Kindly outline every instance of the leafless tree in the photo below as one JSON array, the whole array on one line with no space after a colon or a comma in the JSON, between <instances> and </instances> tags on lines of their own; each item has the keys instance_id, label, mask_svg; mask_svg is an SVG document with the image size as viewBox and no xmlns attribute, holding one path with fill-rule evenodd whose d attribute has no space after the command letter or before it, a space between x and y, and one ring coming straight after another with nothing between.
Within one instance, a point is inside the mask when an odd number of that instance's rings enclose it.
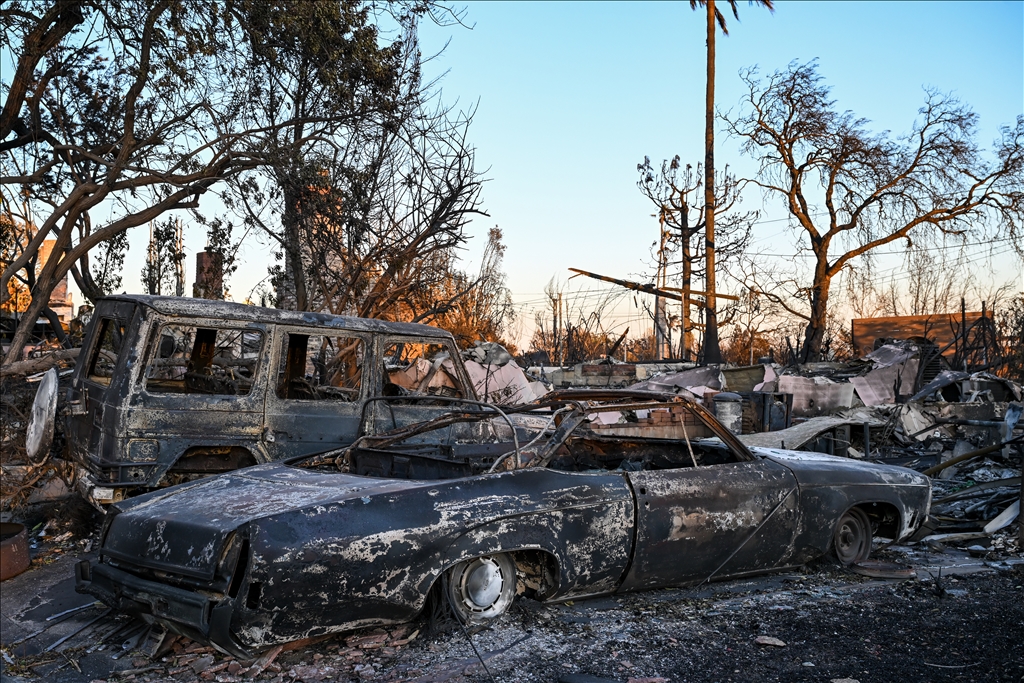
<instances>
[{"instance_id":1,"label":"leafless tree","mask_svg":"<svg viewBox=\"0 0 1024 683\"><path fill-rule=\"evenodd\" d=\"M1011 299L1000 311L999 318L999 326L1001 334L1001 341L1004 352L1005 364L998 371L1001 376L1009 377L1019 382L1024 380L1024 294L1019 294Z\"/></svg>"},{"instance_id":2,"label":"leafless tree","mask_svg":"<svg viewBox=\"0 0 1024 683\"><path fill-rule=\"evenodd\" d=\"M441 104L433 83L421 83L420 54L416 39L415 14L401 17L405 31L394 57L395 79L386 97L359 103L357 114L303 126L301 135L278 136L265 144L277 161L232 183L232 206L274 241L283 262L274 268L273 279L279 306L397 320L449 322L483 304L488 291L491 321L506 317L511 306L499 302L507 292L497 280L501 254L500 231L485 252L486 268L476 277L469 277L457 267L457 253L467 242L466 227L473 218L486 215L480 207L481 179L474 166L474 150L466 137L474 112L460 112ZM290 73L281 77L274 89L292 107L299 106L310 76L303 60L296 59ZM282 116L278 108L265 107L255 115L267 120ZM327 107L333 95L323 102L301 104L316 109Z\"/></svg>"},{"instance_id":3,"label":"leafless tree","mask_svg":"<svg viewBox=\"0 0 1024 683\"><path fill-rule=\"evenodd\" d=\"M1024 210L1024 117L1019 117L1015 125L1003 128L992 159L986 160L976 141L976 114L955 98L929 89L920 116L909 133L898 138L868 132L866 120L838 110L814 63L794 64L761 80L754 69L741 75L750 90L738 115L725 116L730 133L742 139L745 151L760 159L760 172L754 181L768 195L781 197L814 258L810 282L788 292L804 304L795 303L784 292L764 290L792 314L807 320L801 359L808 361L821 358L829 311L829 297L833 279L860 258L870 258L873 249L902 240L909 245L940 235L978 239L989 227L1012 239L1018 252L1024 256L1024 237L1021 233Z\"/></svg>"},{"instance_id":4,"label":"leafless tree","mask_svg":"<svg viewBox=\"0 0 1024 683\"><path fill-rule=\"evenodd\" d=\"M490 230L477 273L473 274L460 269L454 251L441 252L440 257L449 261L443 269L449 274L433 287L422 290L406 300L409 312L405 319L437 325L452 333L461 346L468 347L476 340L500 342L511 351L515 346L510 340L510 332L516 318L510 290L506 286L502 262L505 249L500 229L495 227Z\"/></svg>"},{"instance_id":5,"label":"leafless tree","mask_svg":"<svg viewBox=\"0 0 1024 683\"><path fill-rule=\"evenodd\" d=\"M696 171L689 163L683 168L678 155L662 163L660 169L655 169L648 157L637 167L640 174L638 188L657 208L657 216L664 232L668 233L668 245L673 253L678 249L679 259L668 262L668 266L679 266L683 301L682 306L680 345L680 357L688 361L694 347L690 314L692 282L705 279L706 241L699 239L706 227L706 205L703 193L705 178L701 164L697 164ZM718 228L717 262L719 267L730 264L743 253L749 244L751 227L758 216L758 212L741 212L737 210L740 202L740 185L727 168L717 175L715 209L717 214Z\"/></svg>"},{"instance_id":6,"label":"leafless tree","mask_svg":"<svg viewBox=\"0 0 1024 683\"><path fill-rule=\"evenodd\" d=\"M181 224L177 219L172 218L164 221L156 221L151 224L150 238L147 250L147 259L141 274L141 281L150 295L166 294L182 296L184 284L181 274L185 255L181 245Z\"/></svg>"},{"instance_id":7,"label":"leafless tree","mask_svg":"<svg viewBox=\"0 0 1024 683\"><path fill-rule=\"evenodd\" d=\"M36 235L0 275L0 297L7 299L9 280L32 259L45 238L56 238L54 254L39 273L23 323L16 332L6 362L19 355L34 321L46 306L51 289L70 270L88 298L103 294L88 265L89 250L171 210L197 208L199 197L217 183L268 161L256 142L270 130L251 126L246 107L254 90L250 33L261 11L286 3L239 2L213 5L203 0L10 0L0 10L6 42L16 66L10 87L4 82L4 102L0 130L0 174L6 206L26 196L39 220ZM355 70L374 62L386 76L386 56L363 45L362 62L349 64ZM101 206L110 218L95 227L91 217ZM365 21L365 13L345 15L354 22ZM268 128L290 124L301 112ZM376 87L375 79L365 79L366 88ZM349 24L354 33L362 26Z\"/></svg>"},{"instance_id":8,"label":"leafless tree","mask_svg":"<svg viewBox=\"0 0 1024 683\"><path fill-rule=\"evenodd\" d=\"M553 363L574 363L597 358L608 353L622 333L614 331L606 326L605 315L608 309L629 292L625 289L583 290L567 295L564 285L556 283L553 277L544 290L550 309L549 313L535 315L535 331L530 341L530 352L545 351Z\"/></svg>"},{"instance_id":9,"label":"leafless tree","mask_svg":"<svg viewBox=\"0 0 1024 683\"><path fill-rule=\"evenodd\" d=\"M301 213L297 219L298 243L288 230L276 230L274 196L259 208L250 200L246 201L250 220L257 220L285 253L292 248L297 254L276 269L277 292L285 292L300 279L303 284L305 309L361 316L401 319L410 312L409 301L433 289L451 275L451 255L466 242L465 228L473 217L485 215L480 207L481 181L473 166L473 151L465 137L471 117L453 119L447 108L406 118L397 129L386 125L358 130L359 140L338 148L336 155L307 178ZM417 310L412 316L423 319L439 311Z\"/></svg>"}]
</instances>

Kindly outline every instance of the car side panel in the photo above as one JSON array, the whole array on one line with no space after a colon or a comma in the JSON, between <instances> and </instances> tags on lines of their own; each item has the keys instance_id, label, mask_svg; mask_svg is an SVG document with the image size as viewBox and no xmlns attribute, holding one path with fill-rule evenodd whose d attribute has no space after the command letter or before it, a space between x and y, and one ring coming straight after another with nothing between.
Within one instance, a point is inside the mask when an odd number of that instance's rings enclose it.
<instances>
[{"instance_id":1,"label":"car side panel","mask_svg":"<svg viewBox=\"0 0 1024 683\"><path fill-rule=\"evenodd\" d=\"M612 590L624 571L631 551L633 517L632 496L622 475L576 475L536 469L466 479L419 483L410 489L346 500L253 521L249 526L252 557L235 609L231 632L246 647L254 648L374 624L407 621L421 611L430 588L445 569L461 559L524 547L547 549L559 559L562 585L569 590L595 582ZM259 593L259 601L249 600L247 595Z\"/></svg>"},{"instance_id":2,"label":"car side panel","mask_svg":"<svg viewBox=\"0 0 1024 683\"><path fill-rule=\"evenodd\" d=\"M620 584L631 557L633 546L633 502L630 497L591 503L544 513L510 517L472 529L459 537L446 554L445 565L451 566L462 560L503 551L533 549L544 551L555 559L558 570L557 585L547 598L564 598L613 592Z\"/></svg>"},{"instance_id":3,"label":"car side panel","mask_svg":"<svg viewBox=\"0 0 1024 683\"><path fill-rule=\"evenodd\" d=\"M905 537L923 521L927 514L929 490L919 487L904 487L897 489L885 484L850 484L842 486L814 485L802 487L801 491L804 513L795 541L797 553L794 563L804 563L827 552L830 547L835 527L842 513L855 506L862 506L869 514L875 505L893 505L899 512L900 539Z\"/></svg>"},{"instance_id":4,"label":"car side panel","mask_svg":"<svg viewBox=\"0 0 1024 683\"><path fill-rule=\"evenodd\" d=\"M828 551L835 526L843 513L854 506L862 506L870 514L874 505L891 505L899 512L897 537L904 538L912 533L927 516L930 502L931 488L929 478L906 468L865 463L821 454L757 448L756 452L792 469L800 486L802 515L795 539L796 554L793 563L806 562Z\"/></svg>"},{"instance_id":5,"label":"car side panel","mask_svg":"<svg viewBox=\"0 0 1024 683\"><path fill-rule=\"evenodd\" d=\"M793 553L792 542L799 515L799 493L794 476L786 467L765 459L753 461L689 468L633 472L629 474L638 502L637 541L636 557L621 590L637 590L690 583L789 564Z\"/></svg>"}]
</instances>

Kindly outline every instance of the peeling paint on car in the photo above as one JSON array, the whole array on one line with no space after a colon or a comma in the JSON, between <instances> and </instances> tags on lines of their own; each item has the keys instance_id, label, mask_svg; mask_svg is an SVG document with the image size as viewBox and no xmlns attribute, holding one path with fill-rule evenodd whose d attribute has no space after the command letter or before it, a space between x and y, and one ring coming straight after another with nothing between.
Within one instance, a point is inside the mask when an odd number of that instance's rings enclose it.
<instances>
[{"instance_id":1,"label":"peeling paint on car","mask_svg":"<svg viewBox=\"0 0 1024 683\"><path fill-rule=\"evenodd\" d=\"M490 460L460 462L417 441L408 447L396 442L379 449L372 440L326 459L265 464L114 504L98 560L80 566L78 588L113 606L243 657L291 640L415 618L444 573L472 558L506 553L533 573L516 584L549 600L689 584L794 566L828 551L835 523L850 507L859 506L881 527L902 538L926 517L930 496L927 479L910 471L821 456L795 457L781 450L747 449L728 440L691 443L597 436L582 426L549 436L547 464L486 473ZM454 465L433 479L395 478L356 474L364 455L384 464L391 458ZM694 415L721 431L715 419L693 407ZM580 401L556 396L554 405ZM573 410L593 412L592 404L581 404Z\"/></svg>"}]
</instances>

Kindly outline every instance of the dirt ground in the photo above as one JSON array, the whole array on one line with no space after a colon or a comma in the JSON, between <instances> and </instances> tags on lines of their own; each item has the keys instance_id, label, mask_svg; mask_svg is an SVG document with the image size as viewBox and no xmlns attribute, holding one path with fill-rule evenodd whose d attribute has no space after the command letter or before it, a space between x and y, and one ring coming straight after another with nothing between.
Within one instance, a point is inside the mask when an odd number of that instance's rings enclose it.
<instances>
[{"instance_id":1,"label":"dirt ground","mask_svg":"<svg viewBox=\"0 0 1024 683\"><path fill-rule=\"evenodd\" d=\"M990 552L982 558L941 546L900 546L876 552L877 557L915 568L918 578L900 581L861 577L824 560L797 571L693 588L665 590L554 604L518 599L510 612L485 629L468 632L445 619L346 634L269 653L255 662L238 662L191 641L178 640L167 654L153 660L134 649L144 645L144 633L126 619L110 615L73 590L72 567L89 544L67 541L35 549L44 562L3 584L3 682L42 680L60 683L176 681L182 683L265 681L276 683L336 681L501 681L585 683L786 682L1024 681L1024 562L1019 553ZM757 644L758 637L770 637L775 644ZM78 607L69 617L53 616Z\"/></svg>"}]
</instances>

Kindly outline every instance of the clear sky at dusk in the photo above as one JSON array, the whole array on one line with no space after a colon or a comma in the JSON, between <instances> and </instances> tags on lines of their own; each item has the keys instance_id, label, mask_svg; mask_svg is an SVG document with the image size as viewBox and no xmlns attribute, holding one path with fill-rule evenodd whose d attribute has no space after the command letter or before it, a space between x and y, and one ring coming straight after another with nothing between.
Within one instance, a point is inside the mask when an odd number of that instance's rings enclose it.
<instances>
[{"instance_id":1,"label":"clear sky at dusk","mask_svg":"<svg viewBox=\"0 0 1024 683\"><path fill-rule=\"evenodd\" d=\"M636 189L637 166L647 154L657 163L676 154L694 165L703 158L704 18L685 3L527 3L469 2L464 19L469 28L422 25L421 48L426 56L448 47L424 68L429 77L442 75L443 101L478 108L470 133L479 168L487 170L483 200L490 217L477 219L470 230L475 236L465 254L470 263L478 257L488 227L502 227L507 247L505 269L528 332L545 283L554 275L564 281L571 266L625 278L650 272L650 247L658 233L651 206ZM873 130L908 131L924 99L924 85L955 93L980 115L981 141L987 145L1024 110L1024 2L789 2L779 0L774 13L740 2L740 21L729 17L730 36L718 38L717 103L723 111L736 106L743 92L738 70L757 65L763 74L785 68L789 62L815 59L840 106L870 120ZM795 235L786 228L785 213L777 203L765 205L759 193L749 191L742 208L764 212L755 234L755 246L780 254L794 254ZM244 250L246 263L232 278L233 297L241 301L266 274L267 250L253 244ZM754 161L740 154L736 143L719 134L717 161L742 176L754 174ZM146 238L144 227L135 232L125 274L125 287L137 291ZM982 262L1003 281L1020 278L1020 263L1005 255L992 263ZM195 263L191 253L203 247L202 230L195 228L187 236L190 284ZM883 265L897 273L901 262L895 257ZM633 308L632 297L623 297L622 307Z\"/></svg>"},{"instance_id":2,"label":"clear sky at dusk","mask_svg":"<svg viewBox=\"0 0 1024 683\"><path fill-rule=\"evenodd\" d=\"M451 40L443 54L427 65L427 73L447 72L442 83L445 100L479 106L471 132L480 167L489 169L483 201L492 218L477 221L477 235L495 223L503 229L508 249L505 263L509 284L519 302L535 301L552 274L565 279L569 265L621 277L644 272L658 227L649 204L636 189L637 166L647 154L657 163L676 154L695 164L703 158L704 20L685 3L470 3L464 20L472 29L423 27L421 41L425 55ZM774 13L740 2L740 22L729 16L730 36L717 39L717 101L720 109L735 107L744 92L738 70L757 65L763 74L785 67L790 61L816 60L839 105L871 120L871 128L900 134L909 128L924 99L924 85L955 93L980 115L981 140L986 143L1024 111L1024 4L1017 2L971 3L782 2ZM742 175L754 173L753 161L741 155L736 144L719 134L717 161ZM755 237L783 253L794 243L782 220L757 225ZM750 192L743 208L764 210L766 221L785 216L778 205L763 206L761 195ZM1005 258L1005 269L1021 267Z\"/></svg>"}]
</instances>

